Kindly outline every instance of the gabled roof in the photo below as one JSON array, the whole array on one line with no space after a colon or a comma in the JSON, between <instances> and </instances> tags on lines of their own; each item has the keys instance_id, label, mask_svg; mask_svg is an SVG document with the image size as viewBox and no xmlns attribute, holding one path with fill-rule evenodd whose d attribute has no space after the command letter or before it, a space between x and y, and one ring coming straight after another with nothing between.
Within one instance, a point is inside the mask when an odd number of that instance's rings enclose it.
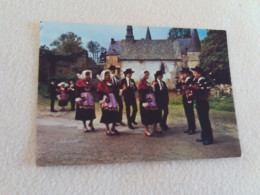
<instances>
[{"instance_id":1,"label":"gabled roof","mask_svg":"<svg viewBox=\"0 0 260 195\"><path fill-rule=\"evenodd\" d=\"M175 41L169 40L148 40L142 39L144 40L136 40L132 43L129 43L124 40L121 41L121 48L120 59L123 60L179 60L181 59L181 55L179 43Z\"/></svg>"},{"instance_id":2,"label":"gabled roof","mask_svg":"<svg viewBox=\"0 0 260 195\"><path fill-rule=\"evenodd\" d=\"M113 45L111 42L109 48L106 54L107 55L119 55L121 50L121 41L114 41Z\"/></svg>"}]
</instances>

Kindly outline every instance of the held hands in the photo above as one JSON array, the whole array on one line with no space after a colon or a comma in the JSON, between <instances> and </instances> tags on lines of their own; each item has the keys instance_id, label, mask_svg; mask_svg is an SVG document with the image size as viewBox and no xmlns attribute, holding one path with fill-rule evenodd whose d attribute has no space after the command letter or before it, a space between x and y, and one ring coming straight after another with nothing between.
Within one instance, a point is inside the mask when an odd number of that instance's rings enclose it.
<instances>
[{"instance_id":1,"label":"held hands","mask_svg":"<svg viewBox=\"0 0 260 195\"><path fill-rule=\"evenodd\" d=\"M124 92L127 88L125 84L123 86L123 90Z\"/></svg>"},{"instance_id":2,"label":"held hands","mask_svg":"<svg viewBox=\"0 0 260 195\"><path fill-rule=\"evenodd\" d=\"M155 81L153 81L152 84L154 86L158 83Z\"/></svg>"},{"instance_id":3,"label":"held hands","mask_svg":"<svg viewBox=\"0 0 260 195\"><path fill-rule=\"evenodd\" d=\"M110 102L110 98L106 97L108 98L105 98L105 102L108 103Z\"/></svg>"},{"instance_id":4,"label":"held hands","mask_svg":"<svg viewBox=\"0 0 260 195\"><path fill-rule=\"evenodd\" d=\"M148 103L152 102L152 97L151 99L150 97L146 99Z\"/></svg>"}]
</instances>

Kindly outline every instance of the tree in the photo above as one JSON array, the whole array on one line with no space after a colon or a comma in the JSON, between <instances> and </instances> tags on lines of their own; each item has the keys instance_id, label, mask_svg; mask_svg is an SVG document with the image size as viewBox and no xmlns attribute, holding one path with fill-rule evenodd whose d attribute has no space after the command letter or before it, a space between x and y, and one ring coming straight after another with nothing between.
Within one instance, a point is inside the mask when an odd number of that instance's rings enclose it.
<instances>
[{"instance_id":1,"label":"tree","mask_svg":"<svg viewBox=\"0 0 260 195\"><path fill-rule=\"evenodd\" d=\"M76 53L82 51L83 49L81 45L82 45L81 37L78 36L72 32L66 32L68 33L63 34L65 33L62 34L55 40L49 45L53 47L52 51L53 50L59 52L72 53Z\"/></svg>"},{"instance_id":2,"label":"tree","mask_svg":"<svg viewBox=\"0 0 260 195\"><path fill-rule=\"evenodd\" d=\"M88 50L92 55L93 59L97 62L99 57L98 58L99 51L100 53L101 46L98 42L94 41L89 41L86 46Z\"/></svg>"},{"instance_id":3,"label":"tree","mask_svg":"<svg viewBox=\"0 0 260 195\"><path fill-rule=\"evenodd\" d=\"M40 46L40 49L47 50L49 50L49 47L44 44L45 45Z\"/></svg>"},{"instance_id":4,"label":"tree","mask_svg":"<svg viewBox=\"0 0 260 195\"><path fill-rule=\"evenodd\" d=\"M228 55L227 42L226 31L214 30L209 30L206 37L202 41L202 45L200 57L200 67L204 69L206 73L207 73L211 74L214 79L215 77L216 83L231 84L230 73Z\"/></svg>"},{"instance_id":5,"label":"tree","mask_svg":"<svg viewBox=\"0 0 260 195\"><path fill-rule=\"evenodd\" d=\"M169 33L169 39L172 38L176 39L179 38L190 38L191 36L191 29L181 28L172 28L170 29L168 35Z\"/></svg>"}]
</instances>

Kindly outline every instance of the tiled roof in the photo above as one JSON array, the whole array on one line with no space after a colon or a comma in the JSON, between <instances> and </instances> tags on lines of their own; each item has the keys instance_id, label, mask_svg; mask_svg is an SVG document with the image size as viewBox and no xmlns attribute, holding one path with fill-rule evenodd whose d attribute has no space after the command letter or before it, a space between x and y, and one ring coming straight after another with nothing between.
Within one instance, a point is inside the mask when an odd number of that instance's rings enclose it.
<instances>
[{"instance_id":1,"label":"tiled roof","mask_svg":"<svg viewBox=\"0 0 260 195\"><path fill-rule=\"evenodd\" d=\"M121 41L121 46L120 59L123 60L179 60L181 59L181 55L179 43L175 41L169 40L147 40L144 39L140 40L136 40L132 43L129 43L124 40Z\"/></svg>"}]
</instances>

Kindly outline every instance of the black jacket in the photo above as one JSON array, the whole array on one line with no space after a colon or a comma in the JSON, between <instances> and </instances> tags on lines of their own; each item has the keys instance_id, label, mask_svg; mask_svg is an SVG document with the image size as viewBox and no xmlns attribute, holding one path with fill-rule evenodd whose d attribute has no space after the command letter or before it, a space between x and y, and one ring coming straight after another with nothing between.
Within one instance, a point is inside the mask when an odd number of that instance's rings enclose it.
<instances>
[{"instance_id":1,"label":"black jacket","mask_svg":"<svg viewBox=\"0 0 260 195\"><path fill-rule=\"evenodd\" d=\"M121 88L122 90L124 85L126 85L127 88L124 92L123 90L123 95L125 100L129 99L133 99L134 98L135 100L135 92L137 89L136 85L133 79L129 79L132 81L130 82L135 84L134 85L133 87L129 86L127 86L127 82L126 78L125 78L121 80Z\"/></svg>"},{"instance_id":2,"label":"black jacket","mask_svg":"<svg viewBox=\"0 0 260 195\"><path fill-rule=\"evenodd\" d=\"M50 97L53 99L55 99L57 94L56 89L57 89L57 85L55 84L51 84L49 85L50 89Z\"/></svg>"},{"instance_id":3,"label":"black jacket","mask_svg":"<svg viewBox=\"0 0 260 195\"><path fill-rule=\"evenodd\" d=\"M168 89L166 83L164 81L160 81L162 82L162 90L160 90L160 87L158 81L157 82L156 80L157 84L155 84L154 89L154 93L156 102L159 107L163 107L168 105L169 98Z\"/></svg>"}]
</instances>

